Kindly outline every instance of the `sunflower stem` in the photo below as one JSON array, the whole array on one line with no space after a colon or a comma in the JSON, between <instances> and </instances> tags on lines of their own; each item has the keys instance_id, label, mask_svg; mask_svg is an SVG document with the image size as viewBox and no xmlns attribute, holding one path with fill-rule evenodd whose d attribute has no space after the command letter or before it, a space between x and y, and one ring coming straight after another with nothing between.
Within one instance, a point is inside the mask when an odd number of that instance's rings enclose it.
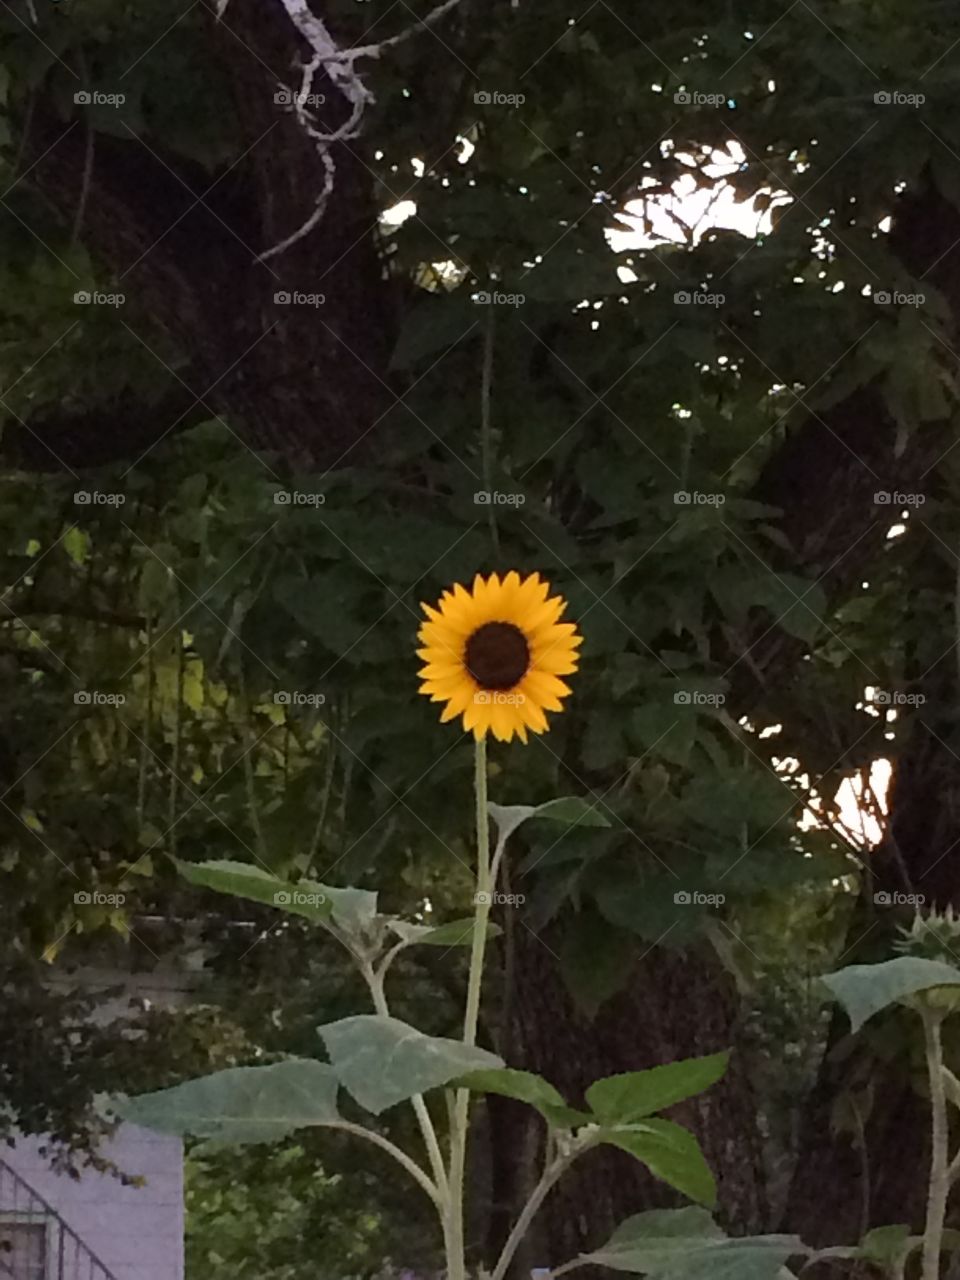
<instances>
[{"instance_id":1,"label":"sunflower stem","mask_svg":"<svg viewBox=\"0 0 960 1280\"><path fill-rule=\"evenodd\" d=\"M488 923L492 897L489 818L487 794L487 762L485 738L478 738L475 747L475 787L477 843L478 849L474 925L464 1024L463 1042L472 1046L476 1041ZM456 1093L451 1134L449 1220L446 1242L449 1280L465 1280L466 1271L464 1237L464 1180L469 1122L470 1090L460 1089Z\"/></svg>"},{"instance_id":2,"label":"sunflower stem","mask_svg":"<svg viewBox=\"0 0 960 1280\"><path fill-rule=\"evenodd\" d=\"M948 1147L949 1137L945 1088L943 1073L943 1054L941 1033L942 1011L922 1007L921 1014L924 1028L926 1055L930 1086L932 1122L932 1151L922 1258L922 1280L938 1280L940 1272L940 1258L947 1203L950 1188Z\"/></svg>"}]
</instances>

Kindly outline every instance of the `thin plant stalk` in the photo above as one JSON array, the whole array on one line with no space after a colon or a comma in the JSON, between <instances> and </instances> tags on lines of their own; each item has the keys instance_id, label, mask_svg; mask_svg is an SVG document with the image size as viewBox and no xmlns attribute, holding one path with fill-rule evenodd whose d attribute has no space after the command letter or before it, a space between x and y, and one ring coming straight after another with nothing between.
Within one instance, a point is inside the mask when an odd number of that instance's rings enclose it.
<instances>
[{"instance_id":1,"label":"thin plant stalk","mask_svg":"<svg viewBox=\"0 0 960 1280\"><path fill-rule=\"evenodd\" d=\"M492 891L488 802L486 740L480 737L475 745L475 787L477 843L478 848L474 924L464 1024L464 1042L471 1046L475 1044L479 1014L485 952ZM446 1243L449 1280L465 1280L466 1270L464 1240L464 1182L470 1099L469 1089L459 1089L456 1094L451 1135L449 1189L449 1219Z\"/></svg>"},{"instance_id":2,"label":"thin plant stalk","mask_svg":"<svg viewBox=\"0 0 960 1280\"><path fill-rule=\"evenodd\" d=\"M923 1245L922 1280L939 1280L940 1259L948 1195L950 1189L947 1109L944 1076L941 1032L942 1012L923 1007L921 1013L924 1029L927 1065L929 1077L932 1115L932 1144L926 1220Z\"/></svg>"},{"instance_id":3,"label":"thin plant stalk","mask_svg":"<svg viewBox=\"0 0 960 1280\"><path fill-rule=\"evenodd\" d=\"M437 1193L436 1201L440 1209L446 1237L447 1221L449 1213L448 1190L446 1171L435 1128L423 1095L417 1094L410 1099L424 1140L434 1177ZM390 1013L383 982L384 970L377 974L367 962L361 962L360 968L369 988L376 1013L383 1017L389 1017Z\"/></svg>"},{"instance_id":4,"label":"thin plant stalk","mask_svg":"<svg viewBox=\"0 0 960 1280\"><path fill-rule=\"evenodd\" d=\"M491 1276L491 1280L503 1280L512 1261L517 1249L528 1231L537 1212L553 1187L585 1147L556 1158L546 1166L540 1180L534 1189L514 1225Z\"/></svg>"}]
</instances>

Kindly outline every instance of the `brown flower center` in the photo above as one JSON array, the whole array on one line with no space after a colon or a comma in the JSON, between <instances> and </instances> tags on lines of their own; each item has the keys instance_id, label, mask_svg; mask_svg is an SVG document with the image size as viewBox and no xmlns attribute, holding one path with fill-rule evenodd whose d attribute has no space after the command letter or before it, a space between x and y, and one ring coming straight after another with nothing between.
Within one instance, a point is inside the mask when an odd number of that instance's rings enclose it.
<instances>
[{"instance_id":1,"label":"brown flower center","mask_svg":"<svg viewBox=\"0 0 960 1280\"><path fill-rule=\"evenodd\" d=\"M512 688L522 679L529 667L530 650L523 632L513 624L502 622L489 622L478 628L467 640L465 654L465 663L471 675L484 690L507 690Z\"/></svg>"}]
</instances>

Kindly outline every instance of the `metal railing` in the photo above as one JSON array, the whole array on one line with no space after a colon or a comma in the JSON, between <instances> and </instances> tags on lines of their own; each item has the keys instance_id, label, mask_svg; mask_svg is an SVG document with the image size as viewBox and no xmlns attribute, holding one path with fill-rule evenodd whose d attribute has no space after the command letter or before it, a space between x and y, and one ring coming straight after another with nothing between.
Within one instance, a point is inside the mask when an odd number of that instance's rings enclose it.
<instances>
[{"instance_id":1,"label":"metal railing","mask_svg":"<svg viewBox=\"0 0 960 1280\"><path fill-rule=\"evenodd\" d=\"M117 1280L115 1274L109 1270L49 1203L14 1170L0 1159L0 1280Z\"/></svg>"}]
</instances>

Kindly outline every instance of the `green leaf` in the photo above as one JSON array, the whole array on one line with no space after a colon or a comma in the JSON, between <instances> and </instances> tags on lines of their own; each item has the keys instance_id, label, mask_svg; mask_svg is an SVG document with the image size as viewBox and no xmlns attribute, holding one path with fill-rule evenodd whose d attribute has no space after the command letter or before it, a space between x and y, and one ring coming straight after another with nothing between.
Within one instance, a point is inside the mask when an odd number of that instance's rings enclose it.
<instances>
[{"instance_id":1,"label":"green leaf","mask_svg":"<svg viewBox=\"0 0 960 1280\"><path fill-rule=\"evenodd\" d=\"M588 906L568 918L560 946L560 966L562 977L577 1007L592 1020L606 1001L628 984L641 949L635 936L609 922Z\"/></svg>"},{"instance_id":2,"label":"green leaf","mask_svg":"<svg viewBox=\"0 0 960 1280\"><path fill-rule=\"evenodd\" d=\"M628 1123L653 1114L707 1089L724 1076L728 1063L729 1053L722 1052L713 1055L674 1062L646 1070L619 1074L598 1080L586 1092L586 1101L602 1123Z\"/></svg>"},{"instance_id":3,"label":"green leaf","mask_svg":"<svg viewBox=\"0 0 960 1280\"><path fill-rule=\"evenodd\" d=\"M523 822L533 818L543 818L570 826L610 827L610 823L597 802L580 797L562 797L537 806L500 806L493 803L488 804L489 811L497 824L500 841L504 842Z\"/></svg>"},{"instance_id":4,"label":"green leaf","mask_svg":"<svg viewBox=\"0 0 960 1280\"><path fill-rule=\"evenodd\" d=\"M536 813L535 807L529 806L500 806L491 802L488 805L488 810L496 822L500 841L504 843L517 828Z\"/></svg>"},{"instance_id":5,"label":"green leaf","mask_svg":"<svg viewBox=\"0 0 960 1280\"><path fill-rule=\"evenodd\" d=\"M815 639L822 626L822 620L827 610L826 594L819 585L791 574L781 574L775 579L778 590L772 594L767 607L778 620L779 625L789 634L808 643Z\"/></svg>"},{"instance_id":6,"label":"green leaf","mask_svg":"<svg viewBox=\"0 0 960 1280\"><path fill-rule=\"evenodd\" d=\"M790 1255L809 1253L797 1236L775 1235L729 1239L703 1209L689 1207L678 1210L653 1210L631 1217L620 1224L608 1242L599 1249L582 1257L584 1261L622 1271L644 1274L652 1280L776 1280Z\"/></svg>"},{"instance_id":7,"label":"green leaf","mask_svg":"<svg viewBox=\"0 0 960 1280\"><path fill-rule=\"evenodd\" d=\"M647 1165L654 1175L695 1201L713 1207L716 1202L716 1183L694 1135L681 1126L664 1119L648 1119L641 1123L602 1130L600 1140L628 1152Z\"/></svg>"},{"instance_id":8,"label":"green leaf","mask_svg":"<svg viewBox=\"0 0 960 1280\"><path fill-rule=\"evenodd\" d=\"M359 1015L320 1027L319 1032L325 1043L334 1069L342 1084L360 1105L376 1115L400 1102L473 1071L504 1066L497 1055L455 1040L428 1036L398 1019L380 1015Z\"/></svg>"},{"instance_id":9,"label":"green leaf","mask_svg":"<svg viewBox=\"0 0 960 1280\"><path fill-rule=\"evenodd\" d=\"M543 818L571 826L579 825L583 826L609 828L611 824L604 812L600 801L584 797L561 797L538 806L531 816L538 818Z\"/></svg>"},{"instance_id":10,"label":"green leaf","mask_svg":"<svg viewBox=\"0 0 960 1280\"><path fill-rule=\"evenodd\" d=\"M79 566L84 565L88 560L92 544L92 541L88 533L77 525L73 525L67 530L62 539L63 547L72 561Z\"/></svg>"},{"instance_id":11,"label":"green leaf","mask_svg":"<svg viewBox=\"0 0 960 1280\"><path fill-rule=\"evenodd\" d=\"M196 885L275 907L318 923L332 919L348 932L356 932L373 921L377 908L377 896L375 892L346 888L335 888L303 878L294 884L251 864L227 860L191 863L175 859L178 869L187 880Z\"/></svg>"},{"instance_id":12,"label":"green leaf","mask_svg":"<svg viewBox=\"0 0 960 1280\"><path fill-rule=\"evenodd\" d=\"M910 1238L911 1230L909 1226L904 1224L893 1224L873 1229L866 1234L860 1242L859 1250L862 1255L881 1264L887 1264L894 1260L902 1253Z\"/></svg>"},{"instance_id":13,"label":"green leaf","mask_svg":"<svg viewBox=\"0 0 960 1280\"><path fill-rule=\"evenodd\" d=\"M592 1117L569 1107L557 1089L542 1077L533 1073L507 1068L474 1072L456 1081L457 1085L482 1093L493 1093L523 1101L534 1107L554 1128L575 1128L591 1122Z\"/></svg>"},{"instance_id":14,"label":"green leaf","mask_svg":"<svg viewBox=\"0 0 960 1280\"><path fill-rule=\"evenodd\" d=\"M853 965L823 976L822 980L837 1001L842 1004L850 1019L852 1030L856 1031L871 1017L884 1008L920 991L935 987L960 985L960 969L944 963L911 956L905 956L874 965Z\"/></svg>"},{"instance_id":15,"label":"green leaf","mask_svg":"<svg viewBox=\"0 0 960 1280\"><path fill-rule=\"evenodd\" d=\"M396 920L390 922L390 926L399 937L410 944L444 947L453 947L471 944L474 930L474 917L469 917L456 920L434 927ZM493 922L487 922L486 935L488 940L501 934L501 928Z\"/></svg>"},{"instance_id":16,"label":"green leaf","mask_svg":"<svg viewBox=\"0 0 960 1280\"><path fill-rule=\"evenodd\" d=\"M329 1065L309 1059L291 1059L267 1066L231 1068L169 1088L114 1103L114 1109L126 1120L164 1133L202 1137L220 1146L275 1141L302 1127L335 1123L338 1119L337 1104L338 1079Z\"/></svg>"},{"instance_id":17,"label":"green leaf","mask_svg":"<svg viewBox=\"0 0 960 1280\"><path fill-rule=\"evenodd\" d=\"M485 313L465 295L459 296L426 296L411 310L402 327L390 364L391 371L409 369L424 359L452 346L468 335L475 332Z\"/></svg>"}]
</instances>

